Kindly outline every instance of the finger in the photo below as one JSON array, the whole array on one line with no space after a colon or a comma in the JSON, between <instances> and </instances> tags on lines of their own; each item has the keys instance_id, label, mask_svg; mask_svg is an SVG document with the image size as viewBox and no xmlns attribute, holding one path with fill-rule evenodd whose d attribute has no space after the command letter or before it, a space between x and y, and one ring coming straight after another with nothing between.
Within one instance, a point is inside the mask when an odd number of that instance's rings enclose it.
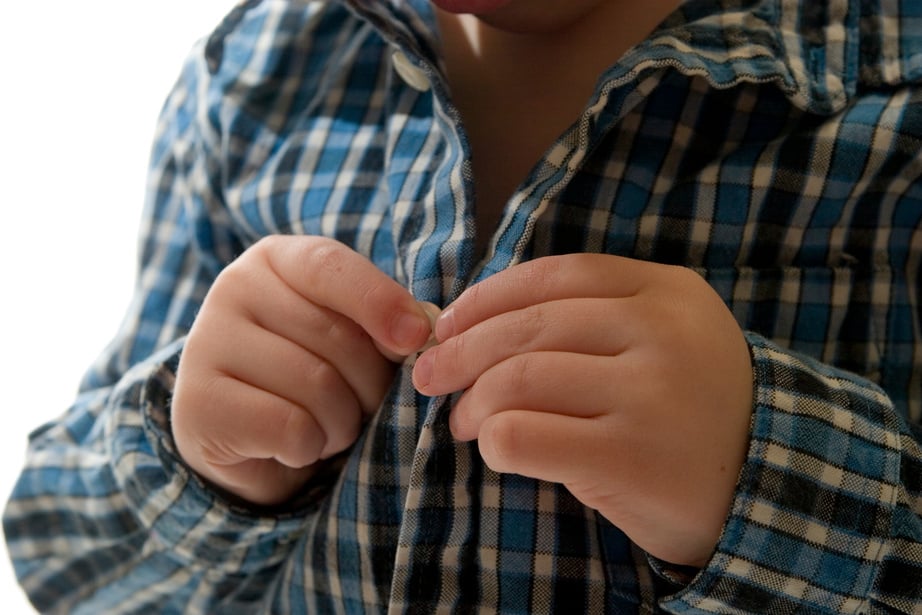
<instances>
[{"instance_id":1,"label":"finger","mask_svg":"<svg viewBox=\"0 0 922 615\"><path fill-rule=\"evenodd\" d=\"M441 312L441 308L430 302L420 302L420 305L426 314L429 321L430 334L424 347L419 350L423 351L437 344L437 341L434 334L435 324Z\"/></svg>"},{"instance_id":2,"label":"finger","mask_svg":"<svg viewBox=\"0 0 922 615\"><path fill-rule=\"evenodd\" d=\"M612 414L623 402L633 403L634 397L629 385L623 386L619 379L619 359L569 353L541 352L515 356L500 363L484 373L461 397L452 409L450 419L453 436L462 441L477 438L482 425L491 417L511 409L516 409L586 418Z\"/></svg>"},{"instance_id":3,"label":"finger","mask_svg":"<svg viewBox=\"0 0 922 615\"><path fill-rule=\"evenodd\" d=\"M515 410L497 414L484 423L478 442L479 450L486 464L495 471L502 473L513 473L545 481L566 484L591 481L596 468L603 468L612 475L617 474L608 426L597 419Z\"/></svg>"},{"instance_id":4,"label":"finger","mask_svg":"<svg viewBox=\"0 0 922 615\"><path fill-rule=\"evenodd\" d=\"M313 237L275 237L261 241L257 246L265 244L265 255L272 268L300 294L312 302L344 315L357 323L379 344L396 355L405 356L423 347L431 331L427 314L407 290L375 266L371 261L342 244L329 239Z\"/></svg>"},{"instance_id":5,"label":"finger","mask_svg":"<svg viewBox=\"0 0 922 615\"><path fill-rule=\"evenodd\" d=\"M292 498L302 486L306 484L316 472L316 465L294 468L283 465L272 459L248 459L234 465L221 468L210 481L219 487L257 505L272 506L281 504Z\"/></svg>"},{"instance_id":6,"label":"finger","mask_svg":"<svg viewBox=\"0 0 922 615\"><path fill-rule=\"evenodd\" d=\"M311 414L291 401L239 380L218 374L190 374L193 378L206 384L198 389L178 388L174 402L174 433L185 457L189 453L213 469L229 468L251 459L275 460L283 465L294 468L306 467L321 459L329 449L326 434ZM187 408L194 408L196 412L186 412Z\"/></svg>"},{"instance_id":7,"label":"finger","mask_svg":"<svg viewBox=\"0 0 922 615\"><path fill-rule=\"evenodd\" d=\"M441 311L439 307L430 302L419 302L419 306L422 308L428 319L430 333L425 344L415 352L421 352L435 345L436 343L433 332L436 320ZM375 346L382 356L386 357L390 361L396 363L402 362L407 356L393 352L376 341L373 342Z\"/></svg>"},{"instance_id":8,"label":"finger","mask_svg":"<svg viewBox=\"0 0 922 615\"><path fill-rule=\"evenodd\" d=\"M173 433L182 455L206 480L255 504L272 505L285 501L313 475L315 463L324 457L324 448L328 445L323 431L304 410L284 398L270 395L245 383L225 377L206 378L196 373L193 378L211 383L197 395L182 387L177 388L173 406ZM191 414L180 409L196 407L196 412Z\"/></svg>"},{"instance_id":9,"label":"finger","mask_svg":"<svg viewBox=\"0 0 922 615\"><path fill-rule=\"evenodd\" d=\"M498 363L517 355L543 351L553 351L605 356L613 356L622 352L632 341L637 327L624 327L624 322L636 322L630 306L620 299L569 299L543 303L503 313L478 323L461 333L428 350L419 357L414 367L414 383L418 390L427 395L441 395L468 388L485 372Z\"/></svg>"},{"instance_id":10,"label":"finger","mask_svg":"<svg viewBox=\"0 0 922 615\"><path fill-rule=\"evenodd\" d=\"M271 395L286 399L310 414L325 434L327 448L336 452L345 448L355 439L362 421L362 405L350 386L330 363L283 338L254 327L245 327L216 339L212 336L207 343L218 346L210 352L218 359L212 368L236 380L244 382ZM365 396L381 398L384 394L383 388L375 393L367 391Z\"/></svg>"},{"instance_id":11,"label":"finger","mask_svg":"<svg viewBox=\"0 0 922 615\"><path fill-rule=\"evenodd\" d=\"M634 296L647 281L666 266L610 255L588 254L573 254L536 259L504 270L469 288L441 314L436 324L436 338L441 341L466 330L474 324L498 314L549 301L580 297L613 298Z\"/></svg>"},{"instance_id":12,"label":"finger","mask_svg":"<svg viewBox=\"0 0 922 615\"><path fill-rule=\"evenodd\" d=\"M359 398L363 409L367 413L375 411L393 377L393 366L383 357L368 334L354 321L328 308L311 303L277 277L268 275L257 275L243 283L230 283L225 285L234 305L245 306L245 322L228 324L224 321L211 327L211 334L233 346L225 351L251 360L252 350L241 340L243 331L253 326L296 344L304 350L320 357L332 364ZM276 360L267 355L267 364L276 364ZM234 331L234 336L228 336L226 331Z\"/></svg>"}]
</instances>

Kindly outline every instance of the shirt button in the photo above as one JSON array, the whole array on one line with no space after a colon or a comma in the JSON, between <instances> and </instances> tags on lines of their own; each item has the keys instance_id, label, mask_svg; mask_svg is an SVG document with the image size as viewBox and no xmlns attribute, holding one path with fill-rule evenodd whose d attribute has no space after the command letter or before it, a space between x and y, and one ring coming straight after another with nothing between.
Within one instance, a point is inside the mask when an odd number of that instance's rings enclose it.
<instances>
[{"instance_id":1,"label":"shirt button","mask_svg":"<svg viewBox=\"0 0 922 615\"><path fill-rule=\"evenodd\" d=\"M398 50L392 54L392 59L394 68L398 75L411 87L421 92L428 91L431 87L429 79L423 69L413 64L403 52Z\"/></svg>"}]
</instances>

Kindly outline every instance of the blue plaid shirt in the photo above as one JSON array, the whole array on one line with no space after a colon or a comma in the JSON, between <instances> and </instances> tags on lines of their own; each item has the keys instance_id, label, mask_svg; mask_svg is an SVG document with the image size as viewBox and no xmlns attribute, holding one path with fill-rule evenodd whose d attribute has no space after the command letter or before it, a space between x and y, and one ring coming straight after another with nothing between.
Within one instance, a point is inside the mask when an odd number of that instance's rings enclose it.
<instances>
[{"instance_id":1,"label":"blue plaid shirt","mask_svg":"<svg viewBox=\"0 0 922 615\"><path fill-rule=\"evenodd\" d=\"M689 0L652 35L604 73L587 107L524 180L500 220L485 258L477 260L468 144L444 79L432 11L427 0L245 1L195 50L165 107L156 137L141 241L138 291L117 337L88 373L72 409L33 434L26 465L5 511L4 530L19 579L40 610L69 613L547 613L716 612L817 613L922 612L922 33L922 4L916 0ZM445 306L472 282L536 256L574 252L602 252L693 267L718 291L747 333L756 377L751 442L723 534L707 567L684 576L641 552L616 528L557 485L490 471L470 444L454 442L446 424L452 398L422 398L410 385L411 358L398 374L382 407L352 449L285 511L252 511L209 490L178 458L170 431L170 395L183 340L210 285L224 266L262 236L281 233L332 236L367 256L421 299ZM416 78L406 82L394 69L397 50Z\"/></svg>"}]
</instances>

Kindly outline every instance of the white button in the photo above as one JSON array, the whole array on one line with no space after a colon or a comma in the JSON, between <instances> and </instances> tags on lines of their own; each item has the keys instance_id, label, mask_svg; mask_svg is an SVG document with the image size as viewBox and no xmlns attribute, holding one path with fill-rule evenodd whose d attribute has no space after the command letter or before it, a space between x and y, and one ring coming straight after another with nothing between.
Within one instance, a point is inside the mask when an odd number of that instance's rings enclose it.
<instances>
[{"instance_id":1,"label":"white button","mask_svg":"<svg viewBox=\"0 0 922 615\"><path fill-rule=\"evenodd\" d=\"M421 92L425 92L431 88L430 82L425 72L419 67L413 64L403 52L398 50L393 53L392 58L394 69L403 80L411 87Z\"/></svg>"}]
</instances>

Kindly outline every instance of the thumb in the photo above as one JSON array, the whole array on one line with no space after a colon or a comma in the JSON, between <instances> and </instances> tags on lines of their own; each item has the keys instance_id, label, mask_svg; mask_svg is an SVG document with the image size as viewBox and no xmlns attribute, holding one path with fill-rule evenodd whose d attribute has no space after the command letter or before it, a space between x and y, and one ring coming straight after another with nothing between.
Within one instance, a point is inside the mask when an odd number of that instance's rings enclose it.
<instances>
[{"instance_id":1,"label":"thumb","mask_svg":"<svg viewBox=\"0 0 922 615\"><path fill-rule=\"evenodd\" d=\"M426 342L422 347L416 349L416 352L420 352L437 343L434 334L435 322L441 312L440 308L434 304L429 302L417 302L417 305L428 320L430 333ZM374 343L379 352L390 361L397 363L402 362L408 355L395 352L386 347L374 338Z\"/></svg>"}]
</instances>

